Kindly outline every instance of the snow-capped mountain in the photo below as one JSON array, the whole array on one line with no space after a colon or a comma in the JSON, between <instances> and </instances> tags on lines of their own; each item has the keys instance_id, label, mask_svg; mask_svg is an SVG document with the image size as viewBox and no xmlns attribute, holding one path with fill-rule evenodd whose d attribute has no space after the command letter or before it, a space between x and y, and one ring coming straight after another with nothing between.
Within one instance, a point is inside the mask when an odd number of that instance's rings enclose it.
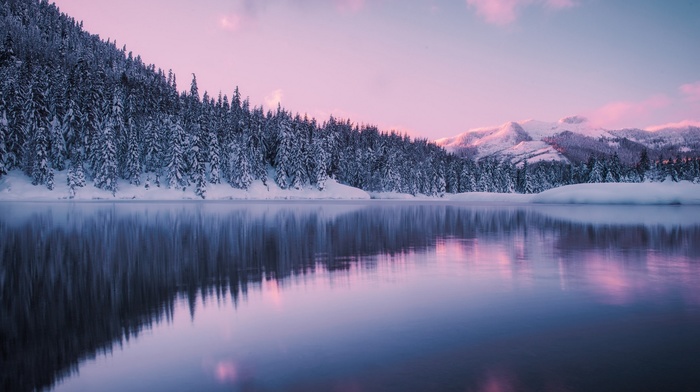
<instances>
[{"instance_id":1,"label":"snow-capped mountain","mask_svg":"<svg viewBox=\"0 0 700 392\"><path fill-rule=\"evenodd\" d=\"M672 127L651 131L635 129L609 130L594 126L582 116L565 117L557 122L545 122L533 120L506 123L498 127L488 127L472 129L456 136L436 140L435 143L457 154L477 159L487 157L509 158L514 162L526 161L531 162L547 160L579 162L587 159L589 155L611 155L617 152L622 161L633 162L638 158L641 151L646 148L651 157L673 157L677 155L690 156L700 156L700 128L694 126Z\"/></svg>"}]
</instances>

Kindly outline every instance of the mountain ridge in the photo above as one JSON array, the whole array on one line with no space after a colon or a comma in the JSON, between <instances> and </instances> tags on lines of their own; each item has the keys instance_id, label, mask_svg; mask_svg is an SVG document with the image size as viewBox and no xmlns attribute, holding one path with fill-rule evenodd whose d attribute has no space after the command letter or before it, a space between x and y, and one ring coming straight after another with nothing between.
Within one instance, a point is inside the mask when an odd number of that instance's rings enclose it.
<instances>
[{"instance_id":1,"label":"mountain ridge","mask_svg":"<svg viewBox=\"0 0 700 392\"><path fill-rule=\"evenodd\" d=\"M603 156L610 156L616 153L623 162L631 163L638 159L640 152L646 149L652 159L677 156L696 157L700 155L700 127L693 124L671 125L651 130L647 130L635 128L607 129L593 125L586 118L579 116L564 117L556 122L547 122L530 119L522 121L509 121L499 126L473 128L457 135L438 139L433 142L455 154L473 159L491 158L508 159L514 163L545 161L557 161L579 163L586 160L590 155Z\"/></svg>"}]
</instances>

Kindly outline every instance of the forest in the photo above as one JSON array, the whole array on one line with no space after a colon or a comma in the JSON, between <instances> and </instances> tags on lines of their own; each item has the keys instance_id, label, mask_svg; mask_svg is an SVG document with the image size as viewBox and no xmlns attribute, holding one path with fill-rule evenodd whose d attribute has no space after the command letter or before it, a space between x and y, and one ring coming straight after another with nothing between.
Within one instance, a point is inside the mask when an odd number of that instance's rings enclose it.
<instances>
[{"instance_id":1,"label":"forest","mask_svg":"<svg viewBox=\"0 0 700 392\"><path fill-rule=\"evenodd\" d=\"M372 192L395 192L439 196L448 193L476 192L535 193L558 186L589 182L634 182L665 179L697 181L700 177L700 157L650 158L644 150L635 164L623 164L616 154L591 154L586 161L575 163L554 162L516 163L489 157L477 161L455 155L429 141L334 117L322 121L278 107L272 111L252 104L236 88L231 95L200 93L194 74L187 89L179 90L175 73L145 64L139 56L84 30L81 24L45 0L1 0L0 9L0 178L11 170L22 170L35 185L53 189L55 171L66 171L71 196L79 187L92 186L117 193L119 180L146 187L192 188L199 197L206 198L208 184L227 183L236 188L248 189L254 181L275 182L281 189L311 187L323 190L328 179Z\"/></svg>"}]
</instances>

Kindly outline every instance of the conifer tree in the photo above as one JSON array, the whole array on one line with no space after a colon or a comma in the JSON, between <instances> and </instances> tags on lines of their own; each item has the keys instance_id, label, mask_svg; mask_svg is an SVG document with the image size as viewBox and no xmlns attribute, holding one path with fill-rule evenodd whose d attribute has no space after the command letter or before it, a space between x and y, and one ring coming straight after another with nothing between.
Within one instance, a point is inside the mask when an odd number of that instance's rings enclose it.
<instances>
[{"instance_id":1,"label":"conifer tree","mask_svg":"<svg viewBox=\"0 0 700 392\"><path fill-rule=\"evenodd\" d=\"M0 177L1 177L9 172L8 163L8 154L6 141L9 131L9 124L4 104L0 97Z\"/></svg>"},{"instance_id":2,"label":"conifer tree","mask_svg":"<svg viewBox=\"0 0 700 392\"><path fill-rule=\"evenodd\" d=\"M185 165L183 148L185 143L185 135L179 118L175 117L176 118L167 117L166 120L165 125L169 130L169 138L170 144L167 168L167 175L168 187L173 188L184 187L188 185L187 179L185 175Z\"/></svg>"}]
</instances>

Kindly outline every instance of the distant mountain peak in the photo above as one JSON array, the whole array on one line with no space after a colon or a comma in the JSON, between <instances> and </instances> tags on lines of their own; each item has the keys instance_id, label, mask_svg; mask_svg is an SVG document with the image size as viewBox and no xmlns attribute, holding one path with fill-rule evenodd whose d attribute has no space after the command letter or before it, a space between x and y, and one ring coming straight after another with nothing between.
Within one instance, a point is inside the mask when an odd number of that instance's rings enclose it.
<instances>
[{"instance_id":1,"label":"distant mountain peak","mask_svg":"<svg viewBox=\"0 0 700 392\"><path fill-rule=\"evenodd\" d=\"M514 162L547 160L579 162L584 161L591 155L609 156L616 153L629 163L637 159L641 150L647 149L651 156L674 156L678 154L700 156L700 132L696 132L695 122L685 122L670 124L646 130L632 129L609 130L595 126L582 116L576 115L562 118L556 122L547 122L530 119L518 122L507 122L499 126L475 128L455 136L436 140L435 143L450 151L466 157L477 159L488 157L505 158Z\"/></svg>"}]
</instances>

